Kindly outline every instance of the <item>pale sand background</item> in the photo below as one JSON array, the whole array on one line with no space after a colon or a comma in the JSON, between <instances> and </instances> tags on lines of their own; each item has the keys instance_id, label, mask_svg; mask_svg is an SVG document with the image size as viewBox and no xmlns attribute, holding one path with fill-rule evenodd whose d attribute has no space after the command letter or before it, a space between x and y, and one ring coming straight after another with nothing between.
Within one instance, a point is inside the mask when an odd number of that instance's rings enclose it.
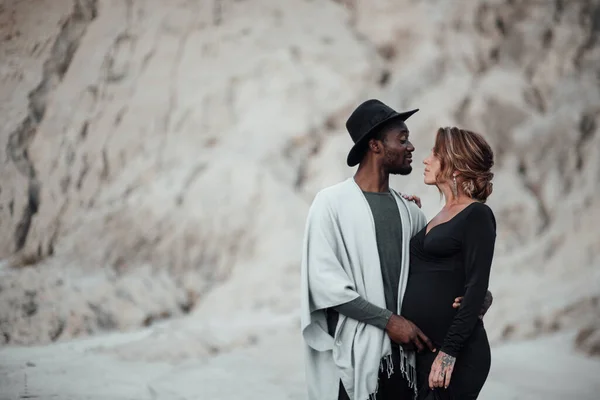
<instances>
[{"instance_id":1,"label":"pale sand background","mask_svg":"<svg viewBox=\"0 0 600 400\"><path fill-rule=\"evenodd\" d=\"M409 122L417 162L429 152L437 126L455 124L482 132L496 150L494 192L489 202L498 219L498 239L491 284L496 300L485 321L494 349L494 364L483 399L596 398L600 349L600 89L600 1L447 0L213 0L0 0L0 347L0 399L31 395L40 398L200 398L297 399L303 390L297 318L300 246L307 209L316 191L353 174L343 163L351 143L343 124L354 107L367 98L378 97L397 109L422 108ZM391 181L396 190L421 195L425 213L431 218L440 207L436 190L422 186L422 164L415 162L413 175Z\"/></svg>"},{"instance_id":2,"label":"pale sand background","mask_svg":"<svg viewBox=\"0 0 600 400\"><path fill-rule=\"evenodd\" d=\"M131 333L110 335L41 347L7 349L1 352L0 386L3 390L0 400L16 399L27 395L45 399L212 399L216 400L247 399L299 400L305 398L304 376L299 336L289 330L265 335L258 343L206 359L189 358L170 363L164 360L149 360L138 354L164 346L168 340L169 355L163 354L164 359L177 358L188 349L198 346L201 339L182 327L182 323L168 323L157 328ZM540 399L549 400L577 399L584 400L596 400L600 391L600 362L586 357L565 346L573 338L570 332L541 339L499 346L493 349L493 367L480 398L486 400Z\"/></svg>"}]
</instances>

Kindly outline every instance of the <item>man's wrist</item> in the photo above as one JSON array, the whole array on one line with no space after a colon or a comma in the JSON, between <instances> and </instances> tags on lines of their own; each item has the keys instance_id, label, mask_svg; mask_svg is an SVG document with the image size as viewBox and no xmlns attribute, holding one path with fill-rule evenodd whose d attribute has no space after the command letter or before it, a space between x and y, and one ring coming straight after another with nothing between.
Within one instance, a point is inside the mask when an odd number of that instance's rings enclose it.
<instances>
[{"instance_id":1,"label":"man's wrist","mask_svg":"<svg viewBox=\"0 0 600 400\"><path fill-rule=\"evenodd\" d=\"M390 313L390 317L389 315L388 321L386 325L386 331L390 329L391 326L400 321L403 317L402 317L391 312Z\"/></svg>"},{"instance_id":2,"label":"man's wrist","mask_svg":"<svg viewBox=\"0 0 600 400\"><path fill-rule=\"evenodd\" d=\"M378 328L386 332L389 321L393 314L392 312L386 309L383 309L379 314L373 321L372 324Z\"/></svg>"},{"instance_id":3,"label":"man's wrist","mask_svg":"<svg viewBox=\"0 0 600 400\"><path fill-rule=\"evenodd\" d=\"M391 318L394 314L392 311L386 310L386 312L384 316L386 320L386 324L389 323L389 322Z\"/></svg>"}]
</instances>

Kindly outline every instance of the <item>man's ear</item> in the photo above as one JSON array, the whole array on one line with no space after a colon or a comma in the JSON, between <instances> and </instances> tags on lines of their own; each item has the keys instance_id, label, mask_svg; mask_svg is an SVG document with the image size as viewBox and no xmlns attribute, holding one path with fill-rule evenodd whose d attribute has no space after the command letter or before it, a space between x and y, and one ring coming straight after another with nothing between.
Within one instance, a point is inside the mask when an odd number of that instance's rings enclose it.
<instances>
[{"instance_id":1,"label":"man's ear","mask_svg":"<svg viewBox=\"0 0 600 400\"><path fill-rule=\"evenodd\" d=\"M370 139L368 143L368 146L371 151L377 154L381 153L382 151L382 143L379 141L375 139Z\"/></svg>"}]
</instances>

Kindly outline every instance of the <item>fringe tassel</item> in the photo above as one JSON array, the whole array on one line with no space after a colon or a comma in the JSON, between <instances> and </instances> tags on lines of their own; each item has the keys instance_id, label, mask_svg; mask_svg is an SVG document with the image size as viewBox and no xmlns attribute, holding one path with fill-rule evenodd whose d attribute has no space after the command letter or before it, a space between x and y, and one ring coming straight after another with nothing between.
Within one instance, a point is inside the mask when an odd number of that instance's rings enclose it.
<instances>
[{"instance_id":1,"label":"fringe tassel","mask_svg":"<svg viewBox=\"0 0 600 400\"><path fill-rule=\"evenodd\" d=\"M418 391L416 379L416 369L409 364L408 358L402 350L400 360L401 372L403 376L408 382L409 387L413 389L414 395L414 399L417 399Z\"/></svg>"},{"instance_id":2,"label":"fringe tassel","mask_svg":"<svg viewBox=\"0 0 600 400\"><path fill-rule=\"evenodd\" d=\"M394 369L393 362L391 354L387 356L386 355L385 359L387 366L387 374L388 380L394 372Z\"/></svg>"},{"instance_id":3,"label":"fringe tassel","mask_svg":"<svg viewBox=\"0 0 600 400\"><path fill-rule=\"evenodd\" d=\"M417 390L416 373L416 369L409 364L408 359L404 354L401 354L400 361L400 366L401 372L403 376L408 382L409 387L413 389L414 395L414 399L416 400L418 392ZM382 373L385 369L387 372L387 377L390 378L394 373L394 367L391 354L385 356L381 359L379 368ZM379 379L378 377L377 386L373 393L369 394L368 400L375 400L378 392L379 386Z\"/></svg>"},{"instance_id":4,"label":"fringe tassel","mask_svg":"<svg viewBox=\"0 0 600 400\"><path fill-rule=\"evenodd\" d=\"M388 379L393 375L394 371L394 367L392 357L392 355L390 354L383 357L380 362L380 372L386 371ZM374 392L370 394L369 395L368 400L376 400L377 392L378 394L379 384L379 378L378 376L377 386Z\"/></svg>"}]
</instances>

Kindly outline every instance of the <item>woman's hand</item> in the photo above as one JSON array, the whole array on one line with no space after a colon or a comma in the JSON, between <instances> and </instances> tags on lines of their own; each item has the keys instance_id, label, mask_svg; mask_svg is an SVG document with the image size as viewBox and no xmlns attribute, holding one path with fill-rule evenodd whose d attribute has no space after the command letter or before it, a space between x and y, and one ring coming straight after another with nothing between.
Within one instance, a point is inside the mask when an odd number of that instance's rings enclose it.
<instances>
[{"instance_id":1,"label":"woman's hand","mask_svg":"<svg viewBox=\"0 0 600 400\"><path fill-rule=\"evenodd\" d=\"M410 195L402 194L402 197L407 200L415 202L416 205L420 208L421 208L421 198L415 195Z\"/></svg>"},{"instance_id":2,"label":"woman's hand","mask_svg":"<svg viewBox=\"0 0 600 400\"><path fill-rule=\"evenodd\" d=\"M438 387L442 387L446 388L449 386L453 369L455 364L456 358L449 355L441 351L440 351L436 357L432 365L429 377L429 387L432 389Z\"/></svg>"},{"instance_id":3,"label":"woman's hand","mask_svg":"<svg viewBox=\"0 0 600 400\"><path fill-rule=\"evenodd\" d=\"M491 306L493 302L493 298L492 293L488 290L486 293L482 307L481 311L480 312L479 318L483 320L483 318L486 313ZM459 308L464 298L464 297L461 296L454 299L454 302L452 306L454 308Z\"/></svg>"}]
</instances>

